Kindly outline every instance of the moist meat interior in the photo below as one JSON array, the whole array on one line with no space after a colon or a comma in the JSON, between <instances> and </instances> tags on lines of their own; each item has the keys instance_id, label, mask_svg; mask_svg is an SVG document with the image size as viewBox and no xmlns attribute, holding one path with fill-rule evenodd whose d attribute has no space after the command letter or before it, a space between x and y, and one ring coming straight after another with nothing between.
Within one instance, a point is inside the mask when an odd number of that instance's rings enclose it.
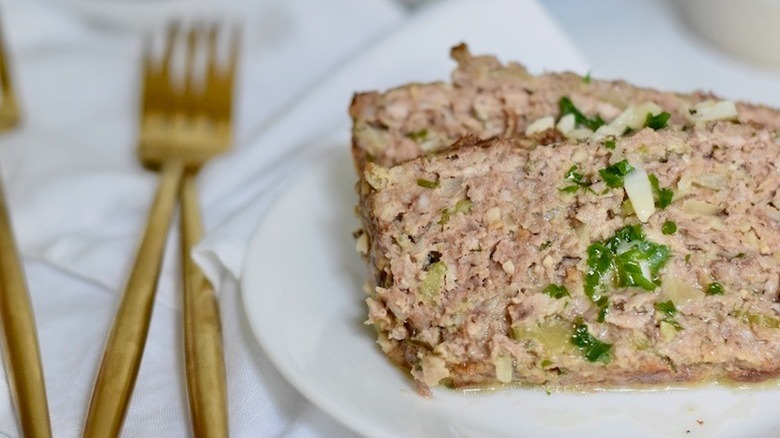
<instances>
[{"instance_id":1,"label":"moist meat interior","mask_svg":"<svg viewBox=\"0 0 780 438\"><path fill-rule=\"evenodd\" d=\"M358 175L359 213L363 222L360 246L369 264L368 322L377 329L379 345L393 362L408 370L422 394L438 384L457 387L511 382L583 388L666 384L715 380L762 381L780 374L780 307L778 303L780 248L780 179L776 163L780 148L776 133L780 118L773 109L737 102L737 119L692 124L689 110L712 95L701 93L684 95L639 88L621 82L587 81L573 74L530 75L518 64L503 65L491 57L472 57L463 46L453 50L459 65L451 83L413 84L385 92L357 94L351 109L354 120L353 151ZM671 114L668 125L658 129L644 128L609 138L568 139L554 128L526 137L526 126L543 116L560 117L558 103L566 95L586 114L612 120L629 106L649 100ZM655 213L641 223L623 186L610 186L602 172L622 162L631 163L654 178ZM652 273L645 259L638 261L637 284L627 272L631 253L648 249L665 256ZM586 285L596 270L594 250L613 244L597 295ZM659 206L659 190L672 194L669 204ZM642 237L614 243L629 230Z\"/></svg>"}]
</instances>

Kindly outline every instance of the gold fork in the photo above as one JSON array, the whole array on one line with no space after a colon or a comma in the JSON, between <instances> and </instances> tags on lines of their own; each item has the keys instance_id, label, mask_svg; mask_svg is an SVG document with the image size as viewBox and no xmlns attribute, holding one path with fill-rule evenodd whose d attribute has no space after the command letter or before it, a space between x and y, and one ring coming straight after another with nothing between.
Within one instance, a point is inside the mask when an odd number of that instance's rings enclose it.
<instances>
[{"instance_id":1,"label":"gold fork","mask_svg":"<svg viewBox=\"0 0 780 438\"><path fill-rule=\"evenodd\" d=\"M179 90L171 81L171 61L176 41L180 33L178 24L168 28L164 53L160 62L155 62L148 43L144 58L139 157L144 164L160 170L161 180L135 264L111 329L92 395L84 433L86 437L116 436L121 428L137 374L148 330L166 234L170 224L177 193L181 187L184 204L183 211L185 286L185 326L189 398L196 401L191 408L196 433L213 431L213 436L227 435L225 380L218 312L208 284L188 256L190 248L200 237L199 222L192 225L186 218L199 217L193 195L195 172L209 157L227 150L231 136L230 112L231 100L229 92L232 88L236 56L235 42L227 69L219 69L216 53L218 29L213 26L205 31L194 27L186 33L187 44L184 86ZM198 88L195 82L195 54L206 39L207 73L202 87ZM203 373L192 377L193 371Z\"/></svg>"},{"instance_id":2,"label":"gold fork","mask_svg":"<svg viewBox=\"0 0 780 438\"><path fill-rule=\"evenodd\" d=\"M186 373L190 408L194 435L198 437L228 437L226 382L220 318L213 287L194 262L191 256L192 247L202 238L202 223L196 188L196 179L199 166L194 166L186 171L180 195L181 205L182 258L184 279L183 309ZM194 108L212 121L215 129L203 135L202 139L208 146L208 158L228 150L232 142L232 96L238 52L238 29L234 29L231 40L230 54L227 64L221 73L215 62L208 63L206 84L201 105ZM208 31L208 59L216 59L217 28L212 26Z\"/></svg>"},{"instance_id":3,"label":"gold fork","mask_svg":"<svg viewBox=\"0 0 780 438\"><path fill-rule=\"evenodd\" d=\"M17 250L1 177L0 180L0 318L2 322L2 351L11 390L22 432L27 437L51 437L48 407L34 316L25 281L23 268ZM9 130L17 126L20 120L20 113L12 86L2 33L0 28L0 132Z\"/></svg>"}]
</instances>

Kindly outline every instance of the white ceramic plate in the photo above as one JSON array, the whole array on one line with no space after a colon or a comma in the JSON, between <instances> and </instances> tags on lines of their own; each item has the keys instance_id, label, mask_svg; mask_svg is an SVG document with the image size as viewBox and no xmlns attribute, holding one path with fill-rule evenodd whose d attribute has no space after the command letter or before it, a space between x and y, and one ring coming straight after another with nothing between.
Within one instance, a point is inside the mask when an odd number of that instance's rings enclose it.
<instances>
[{"instance_id":1,"label":"white ceramic plate","mask_svg":"<svg viewBox=\"0 0 780 438\"><path fill-rule=\"evenodd\" d=\"M487 393L464 393L448 390L435 390L433 399L424 399L412 391L410 381L387 361L374 342L373 330L363 325L367 312L362 289L366 268L355 251L351 234L359 225L352 212L356 199L354 188L355 174L345 146L332 150L301 173L301 177L282 195L255 233L247 252L242 287L246 309L254 334L281 373L310 400L359 433L369 436L440 437L598 436L602 437L683 436L780 436L779 391L714 388L648 392L608 392L585 394L553 393L517 388Z\"/></svg>"}]
</instances>

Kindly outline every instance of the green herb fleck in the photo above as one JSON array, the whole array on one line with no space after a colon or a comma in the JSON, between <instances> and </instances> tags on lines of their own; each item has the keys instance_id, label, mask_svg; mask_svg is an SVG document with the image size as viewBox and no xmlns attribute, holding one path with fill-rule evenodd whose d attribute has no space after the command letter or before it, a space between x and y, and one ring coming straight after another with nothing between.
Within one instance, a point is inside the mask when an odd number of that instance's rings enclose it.
<instances>
[{"instance_id":1,"label":"green herb fleck","mask_svg":"<svg viewBox=\"0 0 780 438\"><path fill-rule=\"evenodd\" d=\"M677 310L674 304L671 300L663 302L656 302L653 307L658 311L664 314L669 317L676 315Z\"/></svg>"},{"instance_id":2,"label":"green herb fleck","mask_svg":"<svg viewBox=\"0 0 780 438\"><path fill-rule=\"evenodd\" d=\"M734 258L737 259L741 259L745 257L747 255L743 252L738 253Z\"/></svg>"},{"instance_id":3,"label":"green herb fleck","mask_svg":"<svg viewBox=\"0 0 780 438\"><path fill-rule=\"evenodd\" d=\"M539 246L539 250L544 250L550 247L552 243L552 241L551 240L547 240Z\"/></svg>"},{"instance_id":4,"label":"green herb fleck","mask_svg":"<svg viewBox=\"0 0 780 438\"><path fill-rule=\"evenodd\" d=\"M594 302L599 310L597 320L599 322L604 322L609 308L609 301L608 296L604 295Z\"/></svg>"},{"instance_id":5,"label":"green herb fleck","mask_svg":"<svg viewBox=\"0 0 780 438\"><path fill-rule=\"evenodd\" d=\"M593 131L596 131L601 126L605 124L605 121L598 115L592 118L589 118L583 114L580 110L576 108L572 102L568 97L564 96L559 101L560 118L568 114L573 114L575 118L575 124L578 126L584 126Z\"/></svg>"},{"instance_id":6,"label":"green herb fleck","mask_svg":"<svg viewBox=\"0 0 780 438\"><path fill-rule=\"evenodd\" d=\"M421 129L421 130L410 132L406 134L406 138L407 137L415 141L425 140L427 138L428 134L428 130L426 129Z\"/></svg>"},{"instance_id":7,"label":"green herb fleck","mask_svg":"<svg viewBox=\"0 0 780 438\"><path fill-rule=\"evenodd\" d=\"M424 188L431 189L435 189L439 187L439 182L420 178L421 179L417 179L417 185Z\"/></svg>"},{"instance_id":8,"label":"green herb fleck","mask_svg":"<svg viewBox=\"0 0 780 438\"><path fill-rule=\"evenodd\" d=\"M608 186L614 188L623 187L625 176L635 169L625 159L621 161L607 167L607 168L599 170L599 174Z\"/></svg>"},{"instance_id":9,"label":"green herb fleck","mask_svg":"<svg viewBox=\"0 0 780 438\"><path fill-rule=\"evenodd\" d=\"M707 285L706 290L706 295L723 295L725 291L724 287L721 283L717 282L712 282Z\"/></svg>"},{"instance_id":10,"label":"green herb fleck","mask_svg":"<svg viewBox=\"0 0 780 438\"><path fill-rule=\"evenodd\" d=\"M687 254L684 258L684 261L687 263L689 263L691 259L691 254Z\"/></svg>"},{"instance_id":11,"label":"green herb fleck","mask_svg":"<svg viewBox=\"0 0 780 438\"><path fill-rule=\"evenodd\" d=\"M605 364L609 363L611 359L609 352L612 346L611 344L604 343L590 334L587 325L580 319L574 322L574 331L571 338L571 342L583 353L588 361L593 362L601 362Z\"/></svg>"},{"instance_id":12,"label":"green herb fleck","mask_svg":"<svg viewBox=\"0 0 780 438\"><path fill-rule=\"evenodd\" d=\"M614 150L616 147L616 141L613 139L609 139L604 142L604 146L609 150Z\"/></svg>"},{"instance_id":13,"label":"green herb fleck","mask_svg":"<svg viewBox=\"0 0 780 438\"><path fill-rule=\"evenodd\" d=\"M665 128L671 116L669 112L662 112L657 115L652 115L651 113L647 113L647 116L645 120L645 126L650 128L654 130L657 130Z\"/></svg>"},{"instance_id":14,"label":"green herb fleck","mask_svg":"<svg viewBox=\"0 0 780 438\"><path fill-rule=\"evenodd\" d=\"M560 191L568 193L573 193L577 191L580 187L586 188L590 187L591 183L590 181L586 179L584 175L580 172L578 166L575 164L570 167L567 171L564 176L564 180L574 184L559 189Z\"/></svg>"},{"instance_id":15,"label":"green herb fleck","mask_svg":"<svg viewBox=\"0 0 780 438\"><path fill-rule=\"evenodd\" d=\"M461 213L469 213L473 205L471 201L467 199L462 199L457 202L453 208L443 208L441 211L441 216L438 222L439 225L444 225L450 220L453 215Z\"/></svg>"},{"instance_id":16,"label":"green herb fleck","mask_svg":"<svg viewBox=\"0 0 780 438\"><path fill-rule=\"evenodd\" d=\"M575 164L569 168L564 177L565 181L570 181L575 183L578 185L588 185L585 181L582 173L578 172L578 166Z\"/></svg>"},{"instance_id":17,"label":"green herb fleck","mask_svg":"<svg viewBox=\"0 0 780 438\"><path fill-rule=\"evenodd\" d=\"M551 284L543 289L543 292L553 298L558 299L569 296L571 295L565 286L553 284Z\"/></svg>"},{"instance_id":18,"label":"green herb fleck","mask_svg":"<svg viewBox=\"0 0 780 438\"><path fill-rule=\"evenodd\" d=\"M665 221L662 226L662 233L665 235L671 235L675 233L676 233L678 228L676 223L672 221Z\"/></svg>"},{"instance_id":19,"label":"green herb fleck","mask_svg":"<svg viewBox=\"0 0 780 438\"><path fill-rule=\"evenodd\" d=\"M592 243L587 250L587 262L588 270L585 274L585 282L584 289L587 296L602 309L606 309L607 303L601 301L608 286L619 287L638 287L650 291L654 290L660 283L659 272L670 256L670 250L668 246L657 244L647 241L640 225L630 225L617 230L614 236L604 241Z\"/></svg>"},{"instance_id":20,"label":"green herb fleck","mask_svg":"<svg viewBox=\"0 0 780 438\"><path fill-rule=\"evenodd\" d=\"M582 79L582 82L586 84L590 84L592 79L591 76L591 71L589 70Z\"/></svg>"},{"instance_id":21,"label":"green herb fleck","mask_svg":"<svg viewBox=\"0 0 780 438\"><path fill-rule=\"evenodd\" d=\"M683 329L681 325L673 318L676 314L677 310L674 303L670 300L663 302L656 302L653 307L659 312L664 315L660 320L670 325L675 329L679 331Z\"/></svg>"},{"instance_id":22,"label":"green herb fleck","mask_svg":"<svg viewBox=\"0 0 780 438\"><path fill-rule=\"evenodd\" d=\"M658 179L655 175L651 174L648 177L650 181L653 192L655 196L655 206L660 209L664 209L670 205L673 199L673 191L665 188L661 190Z\"/></svg>"}]
</instances>

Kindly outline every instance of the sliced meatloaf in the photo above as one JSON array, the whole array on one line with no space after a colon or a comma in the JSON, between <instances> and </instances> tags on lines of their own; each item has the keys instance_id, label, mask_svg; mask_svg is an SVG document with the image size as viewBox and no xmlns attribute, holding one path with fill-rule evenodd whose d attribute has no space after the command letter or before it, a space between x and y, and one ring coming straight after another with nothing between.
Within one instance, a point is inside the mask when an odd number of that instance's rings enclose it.
<instances>
[{"instance_id":1,"label":"sliced meatloaf","mask_svg":"<svg viewBox=\"0 0 780 438\"><path fill-rule=\"evenodd\" d=\"M392 361L410 372L422 393L437 385L457 387L510 383L585 388L725 380L751 383L780 375L780 304L778 300L780 253L780 176L776 163L780 147L773 130L728 121L640 129L625 136L562 140L546 145L536 139L462 139L454 148L414 158L421 150L419 142L406 153L373 150L375 162L367 162L358 187L364 231L358 242L370 263L369 322L377 328L379 345ZM439 84L419 88L440 93L415 102L439 102L434 111L392 105L393 95L408 103L412 87L356 99L356 106L365 108L366 99L382 99L373 120L384 120L384 128L372 124L360 126L386 134L427 128L440 146L466 128L488 136L505 131L508 90L518 91L524 110L546 113L557 98L535 100L543 83L558 77L585 111L598 110L607 118L640 93L668 109L697 96L681 96L639 90L618 82L582 84L580 78L568 75L530 78L520 66L502 67L490 58L461 58L455 88ZM504 96L484 117L478 115L476 99L468 99L468 109L455 113L458 83L493 100L492 88ZM588 98L588 87L615 95L616 105ZM532 117L517 114L517 130ZM502 88L490 80L496 77L510 78ZM765 114L752 106L748 114ZM561 89L544 91L558 97ZM412 160L394 164L402 156Z\"/></svg>"},{"instance_id":2,"label":"sliced meatloaf","mask_svg":"<svg viewBox=\"0 0 780 438\"><path fill-rule=\"evenodd\" d=\"M708 93L679 94L637 87L622 81L608 81L585 78L572 73L548 73L534 76L518 63L503 64L491 56L472 56L464 44L452 49L452 56L458 64L450 83L410 84L381 93L368 92L355 95L350 108L353 125L353 154L359 171L370 161L389 166L447 146L464 134L472 134L484 139L495 136L511 137L524 136L530 125L548 116L559 117L561 97L567 97L585 115L611 120L631 105L652 102L671 115L671 124L686 123L691 115L689 111L698 103L709 100L721 100ZM737 102L740 121L760 124L772 130L780 130L780 113L770 108ZM540 131L541 141L548 142L559 139L554 131Z\"/></svg>"}]
</instances>

